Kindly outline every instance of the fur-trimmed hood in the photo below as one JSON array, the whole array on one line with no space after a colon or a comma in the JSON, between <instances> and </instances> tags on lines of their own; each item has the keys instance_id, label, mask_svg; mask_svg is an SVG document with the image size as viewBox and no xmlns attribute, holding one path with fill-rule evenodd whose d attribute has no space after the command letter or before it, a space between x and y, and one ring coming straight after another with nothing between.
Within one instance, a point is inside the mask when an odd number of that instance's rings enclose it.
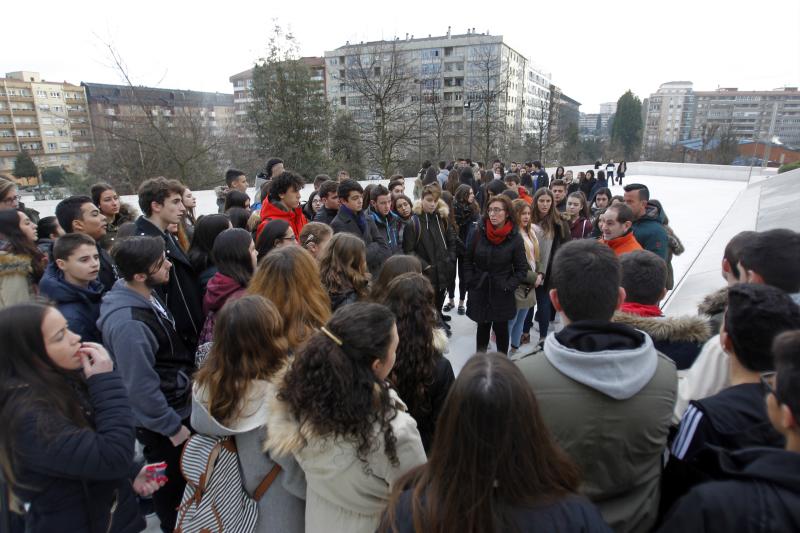
<instances>
[{"instance_id":1,"label":"fur-trimmed hood","mask_svg":"<svg viewBox=\"0 0 800 533\"><path fill-rule=\"evenodd\" d=\"M702 317L689 315L677 317L644 317L622 312L616 312L611 321L630 326L646 333L655 341L693 342L698 343L705 343L711 336L711 331L708 321Z\"/></svg>"},{"instance_id":2,"label":"fur-trimmed hood","mask_svg":"<svg viewBox=\"0 0 800 533\"><path fill-rule=\"evenodd\" d=\"M21 255L3 251L0 251L0 276L23 275L30 275L32 272L32 268L31 257L26 255Z\"/></svg>"},{"instance_id":3,"label":"fur-trimmed hood","mask_svg":"<svg viewBox=\"0 0 800 533\"><path fill-rule=\"evenodd\" d=\"M698 306L698 313L702 315L712 316L724 312L728 301L728 287L724 287L706 296Z\"/></svg>"},{"instance_id":4,"label":"fur-trimmed hood","mask_svg":"<svg viewBox=\"0 0 800 533\"><path fill-rule=\"evenodd\" d=\"M443 220L448 221L450 211L448 206L446 202L440 198L437 200L435 212L440 216ZM423 211L421 203L421 200L415 200L413 208L413 213L419 216L423 216Z\"/></svg>"}]
</instances>

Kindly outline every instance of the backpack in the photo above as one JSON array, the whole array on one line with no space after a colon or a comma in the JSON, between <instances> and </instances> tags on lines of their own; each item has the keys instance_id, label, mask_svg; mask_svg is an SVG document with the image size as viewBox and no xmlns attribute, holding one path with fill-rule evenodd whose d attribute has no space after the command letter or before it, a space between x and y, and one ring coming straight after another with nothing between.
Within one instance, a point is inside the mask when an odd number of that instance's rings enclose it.
<instances>
[{"instance_id":1,"label":"backpack","mask_svg":"<svg viewBox=\"0 0 800 533\"><path fill-rule=\"evenodd\" d=\"M218 437L196 434L187 441L181 456L180 464L181 472L186 481L186 486L179 509L175 533L221 533L225 532L248 533L254 530L258 517L258 501L266 492L281 470L277 463L258 486L252 497L245 491L241 475L235 441L232 437Z\"/></svg>"}]
</instances>

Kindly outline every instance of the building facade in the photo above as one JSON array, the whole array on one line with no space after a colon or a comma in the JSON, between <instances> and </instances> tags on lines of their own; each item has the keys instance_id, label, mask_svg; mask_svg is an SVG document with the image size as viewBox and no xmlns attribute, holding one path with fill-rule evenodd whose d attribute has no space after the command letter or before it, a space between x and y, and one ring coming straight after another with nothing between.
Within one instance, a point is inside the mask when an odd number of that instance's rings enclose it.
<instances>
[{"instance_id":1,"label":"building facade","mask_svg":"<svg viewBox=\"0 0 800 533\"><path fill-rule=\"evenodd\" d=\"M662 145L672 146L681 141L688 139L691 133L694 115L694 97L691 81L675 81L662 84L656 93L651 94L647 100L646 118L644 123L643 136L643 147L645 151L654 149Z\"/></svg>"},{"instance_id":2,"label":"building facade","mask_svg":"<svg viewBox=\"0 0 800 533\"><path fill-rule=\"evenodd\" d=\"M327 96L335 111L345 111L362 121L374 120L375 111L370 109L363 93L356 89L348 74L357 65L369 64L375 77L387 76L387 69L397 68L395 63L401 61L409 104L419 104L418 114L428 121L430 113L441 113L446 129L464 138L472 120L477 124L481 107L491 93L493 112L505 132L514 132L520 138L527 134L533 134L549 113L551 75L509 44L503 37L478 33L471 29L465 34L453 35L448 27L447 35L400 39L345 45L325 53ZM450 145L449 150L464 150L464 139L460 139L458 146Z\"/></svg>"},{"instance_id":3,"label":"building facade","mask_svg":"<svg viewBox=\"0 0 800 533\"><path fill-rule=\"evenodd\" d=\"M0 79L0 171L10 172L13 168L16 156L21 150L27 150L38 167L61 166L71 171L80 173L85 172L87 160L94 149L93 132L86 95L83 87L63 82L53 82L42 80L37 72L20 71L7 73L5 78Z\"/></svg>"},{"instance_id":4,"label":"building facade","mask_svg":"<svg viewBox=\"0 0 800 533\"><path fill-rule=\"evenodd\" d=\"M559 87L551 84L550 89L551 98L550 111L550 134L557 139L562 139L570 125L574 125L579 128L580 116L580 103L563 93Z\"/></svg>"}]
</instances>

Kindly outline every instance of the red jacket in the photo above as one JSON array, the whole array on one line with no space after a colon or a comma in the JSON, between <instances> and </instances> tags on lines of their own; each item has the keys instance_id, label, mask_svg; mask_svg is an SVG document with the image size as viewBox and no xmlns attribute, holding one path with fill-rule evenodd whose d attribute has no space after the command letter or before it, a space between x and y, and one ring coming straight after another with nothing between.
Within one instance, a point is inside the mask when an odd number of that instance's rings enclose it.
<instances>
[{"instance_id":1,"label":"red jacket","mask_svg":"<svg viewBox=\"0 0 800 533\"><path fill-rule=\"evenodd\" d=\"M292 229L297 239L299 239L300 232L307 223L307 220L299 206L291 211L285 209L282 205L274 205L267 200L263 203L260 215L261 221L257 230L257 238L259 237L264 227L269 221L277 219L282 219L287 221Z\"/></svg>"},{"instance_id":2,"label":"red jacket","mask_svg":"<svg viewBox=\"0 0 800 533\"><path fill-rule=\"evenodd\" d=\"M522 186L519 186L518 189L519 198L523 199L524 201L530 205L532 205L533 199L529 194L526 188Z\"/></svg>"},{"instance_id":3,"label":"red jacket","mask_svg":"<svg viewBox=\"0 0 800 533\"><path fill-rule=\"evenodd\" d=\"M617 256L634 251L643 249L642 247L635 238L633 232L631 230L623 236L607 241L601 237L599 241L609 246Z\"/></svg>"}]
</instances>

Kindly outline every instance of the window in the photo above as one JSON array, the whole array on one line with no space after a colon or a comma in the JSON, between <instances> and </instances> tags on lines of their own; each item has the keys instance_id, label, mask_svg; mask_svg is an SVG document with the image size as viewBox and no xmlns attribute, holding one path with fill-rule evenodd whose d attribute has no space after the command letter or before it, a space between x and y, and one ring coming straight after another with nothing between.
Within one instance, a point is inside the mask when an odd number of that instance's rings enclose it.
<instances>
[{"instance_id":1,"label":"window","mask_svg":"<svg viewBox=\"0 0 800 533\"><path fill-rule=\"evenodd\" d=\"M55 143L47 143L47 148L50 150L56 150L57 148L57 144Z\"/></svg>"},{"instance_id":2,"label":"window","mask_svg":"<svg viewBox=\"0 0 800 533\"><path fill-rule=\"evenodd\" d=\"M68 149L71 147L70 143L66 142L63 142L58 144L61 149Z\"/></svg>"},{"instance_id":3,"label":"window","mask_svg":"<svg viewBox=\"0 0 800 533\"><path fill-rule=\"evenodd\" d=\"M41 98L47 97L47 91L43 90L37 90L36 95L39 97L43 97Z\"/></svg>"},{"instance_id":4,"label":"window","mask_svg":"<svg viewBox=\"0 0 800 533\"><path fill-rule=\"evenodd\" d=\"M50 106L47 104L40 104L39 106L39 110L42 111L49 111Z\"/></svg>"},{"instance_id":5,"label":"window","mask_svg":"<svg viewBox=\"0 0 800 533\"><path fill-rule=\"evenodd\" d=\"M378 78L381 74L381 67L374 67L373 71L373 75Z\"/></svg>"},{"instance_id":6,"label":"window","mask_svg":"<svg viewBox=\"0 0 800 533\"><path fill-rule=\"evenodd\" d=\"M344 79L346 76L346 70L342 69L340 69L339 72L339 77L340 79Z\"/></svg>"},{"instance_id":7,"label":"window","mask_svg":"<svg viewBox=\"0 0 800 533\"><path fill-rule=\"evenodd\" d=\"M342 105L346 105L347 103L347 98L345 97L340 97L340 104Z\"/></svg>"}]
</instances>

